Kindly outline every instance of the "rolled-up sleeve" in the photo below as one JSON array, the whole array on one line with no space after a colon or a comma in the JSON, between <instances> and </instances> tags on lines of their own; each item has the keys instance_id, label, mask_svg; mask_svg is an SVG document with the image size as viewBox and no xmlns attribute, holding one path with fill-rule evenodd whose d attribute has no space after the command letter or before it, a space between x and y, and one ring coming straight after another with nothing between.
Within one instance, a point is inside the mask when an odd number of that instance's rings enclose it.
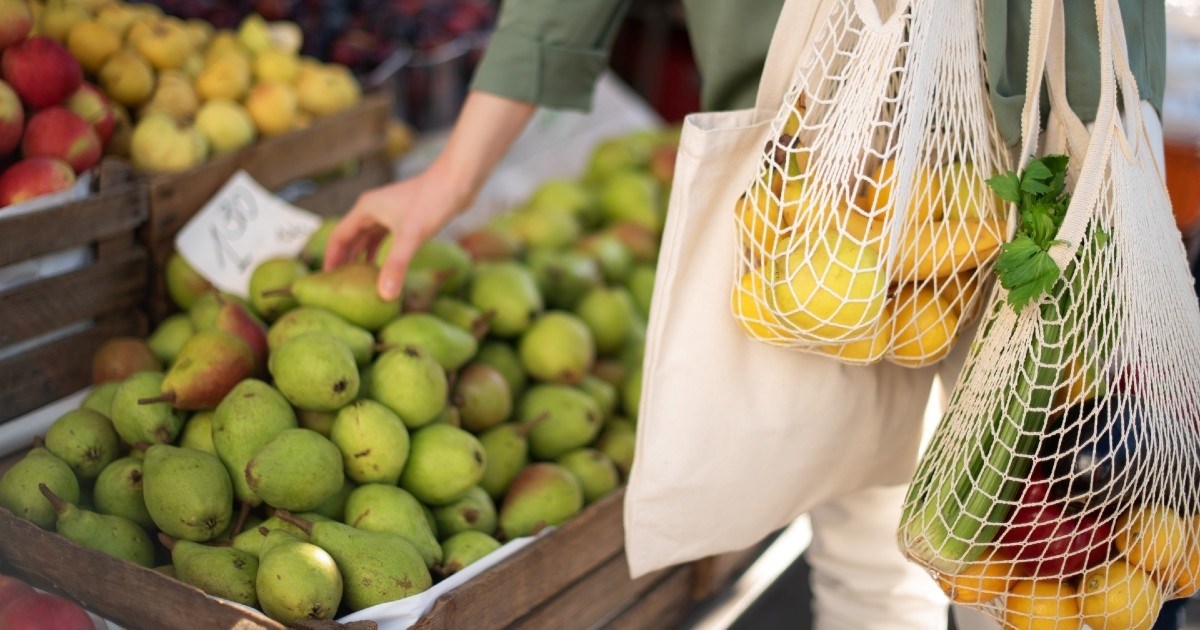
<instances>
[{"instance_id":1,"label":"rolled-up sleeve","mask_svg":"<svg viewBox=\"0 0 1200 630\"><path fill-rule=\"evenodd\" d=\"M627 11L631 0L506 0L502 6L496 29L472 82L472 88L516 100L556 109L586 110L590 108L595 83L606 66L619 26Z\"/></svg>"}]
</instances>

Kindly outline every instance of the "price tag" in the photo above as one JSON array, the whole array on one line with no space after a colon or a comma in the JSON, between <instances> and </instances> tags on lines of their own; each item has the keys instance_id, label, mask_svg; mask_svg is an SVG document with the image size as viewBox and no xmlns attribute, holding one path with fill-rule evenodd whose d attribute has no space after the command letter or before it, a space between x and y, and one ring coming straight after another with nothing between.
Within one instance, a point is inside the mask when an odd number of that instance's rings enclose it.
<instances>
[{"instance_id":1,"label":"price tag","mask_svg":"<svg viewBox=\"0 0 1200 630\"><path fill-rule=\"evenodd\" d=\"M244 171L238 171L222 188L177 234L175 242L177 251L202 275L219 289L242 297L248 296L249 279L256 266L267 259L296 256L312 233L317 229L321 221L319 216L289 204L269 192Z\"/></svg>"}]
</instances>

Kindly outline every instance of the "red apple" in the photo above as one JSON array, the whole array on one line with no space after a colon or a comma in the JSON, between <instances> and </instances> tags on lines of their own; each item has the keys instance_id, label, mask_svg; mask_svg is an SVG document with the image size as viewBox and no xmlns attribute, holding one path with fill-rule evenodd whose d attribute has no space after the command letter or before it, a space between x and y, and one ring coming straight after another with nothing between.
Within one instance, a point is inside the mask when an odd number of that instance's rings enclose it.
<instances>
[{"instance_id":1,"label":"red apple","mask_svg":"<svg viewBox=\"0 0 1200 630\"><path fill-rule=\"evenodd\" d=\"M54 106L35 113L28 122L22 143L22 151L25 158L42 157L58 158L68 163L77 174L86 171L100 161L102 150L101 140L91 125L77 114L63 106Z\"/></svg>"},{"instance_id":2,"label":"red apple","mask_svg":"<svg viewBox=\"0 0 1200 630\"><path fill-rule=\"evenodd\" d=\"M98 87L85 81L80 87L68 100L66 104L69 109L74 112L90 124L98 136L102 145L106 146L114 132L116 122L113 109L108 99ZM4 111L0 105L0 112Z\"/></svg>"},{"instance_id":3,"label":"red apple","mask_svg":"<svg viewBox=\"0 0 1200 630\"><path fill-rule=\"evenodd\" d=\"M0 72L5 80L9 82L25 104L33 110L61 104L76 91L82 82L82 70L77 60L58 42L45 37L33 37L6 49L0 62Z\"/></svg>"},{"instance_id":4,"label":"red apple","mask_svg":"<svg viewBox=\"0 0 1200 630\"><path fill-rule=\"evenodd\" d=\"M44 630L50 628L57 630L94 630L95 626L90 617L80 606L64 598L51 594L35 592L24 596L14 601L0 613L0 628L7 630Z\"/></svg>"},{"instance_id":5,"label":"red apple","mask_svg":"<svg viewBox=\"0 0 1200 630\"><path fill-rule=\"evenodd\" d=\"M0 80L0 156L9 154L19 145L24 127L25 119L24 108L18 96L9 84Z\"/></svg>"},{"instance_id":6,"label":"red apple","mask_svg":"<svg viewBox=\"0 0 1200 630\"><path fill-rule=\"evenodd\" d=\"M30 8L25 0L0 0L0 48L6 48L23 40L28 36L33 24L33 18Z\"/></svg>"},{"instance_id":7,"label":"red apple","mask_svg":"<svg viewBox=\"0 0 1200 630\"><path fill-rule=\"evenodd\" d=\"M41 157L25 159L11 166L0 175L0 208L32 199L44 195L68 189L75 183L75 174L69 164L58 159Z\"/></svg>"},{"instance_id":8,"label":"red apple","mask_svg":"<svg viewBox=\"0 0 1200 630\"><path fill-rule=\"evenodd\" d=\"M8 576L0 576L0 613L2 613L7 606L18 599L35 591L28 584L16 578Z\"/></svg>"}]
</instances>

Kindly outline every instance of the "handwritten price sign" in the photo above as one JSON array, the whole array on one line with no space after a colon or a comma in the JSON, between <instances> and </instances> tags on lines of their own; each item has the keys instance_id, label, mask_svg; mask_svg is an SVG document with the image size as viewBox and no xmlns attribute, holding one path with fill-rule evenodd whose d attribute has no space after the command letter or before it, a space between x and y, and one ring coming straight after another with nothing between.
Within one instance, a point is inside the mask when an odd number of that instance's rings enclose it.
<instances>
[{"instance_id":1,"label":"handwritten price sign","mask_svg":"<svg viewBox=\"0 0 1200 630\"><path fill-rule=\"evenodd\" d=\"M238 171L222 188L187 224L176 236L175 245L180 254L201 274L220 290L247 298L250 277L257 265L266 260L279 257L295 257L322 220L316 215L291 205L270 193L244 171Z\"/></svg>"}]
</instances>

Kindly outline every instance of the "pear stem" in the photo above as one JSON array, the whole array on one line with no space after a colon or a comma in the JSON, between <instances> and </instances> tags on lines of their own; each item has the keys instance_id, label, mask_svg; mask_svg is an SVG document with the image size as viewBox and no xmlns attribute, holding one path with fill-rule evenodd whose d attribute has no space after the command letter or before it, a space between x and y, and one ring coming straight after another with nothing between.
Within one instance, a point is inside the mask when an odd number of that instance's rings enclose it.
<instances>
[{"instance_id":1,"label":"pear stem","mask_svg":"<svg viewBox=\"0 0 1200 630\"><path fill-rule=\"evenodd\" d=\"M398 347L394 344L384 343L376 343L373 348L374 352L379 353L385 352L392 349Z\"/></svg>"},{"instance_id":2,"label":"pear stem","mask_svg":"<svg viewBox=\"0 0 1200 630\"><path fill-rule=\"evenodd\" d=\"M146 398L141 398L137 401L139 405L143 405L159 403L174 403L176 396L174 391L167 391L158 396Z\"/></svg>"},{"instance_id":3,"label":"pear stem","mask_svg":"<svg viewBox=\"0 0 1200 630\"><path fill-rule=\"evenodd\" d=\"M279 288L261 291L260 294L263 297L272 297L277 296L288 297L292 296L292 291L290 287L282 287L284 288Z\"/></svg>"},{"instance_id":4,"label":"pear stem","mask_svg":"<svg viewBox=\"0 0 1200 630\"><path fill-rule=\"evenodd\" d=\"M482 341L486 336L490 330L491 323L497 313L495 309L489 309L476 319L472 324L472 328L471 332L477 341Z\"/></svg>"},{"instance_id":5,"label":"pear stem","mask_svg":"<svg viewBox=\"0 0 1200 630\"><path fill-rule=\"evenodd\" d=\"M282 520L296 526L302 530L306 535L311 537L312 531L312 523L309 522L294 515L289 511L281 509L277 509L274 515Z\"/></svg>"},{"instance_id":6,"label":"pear stem","mask_svg":"<svg viewBox=\"0 0 1200 630\"><path fill-rule=\"evenodd\" d=\"M52 507L57 514L60 514L66 510L68 503L59 497L50 490L47 485L43 483L39 483L38 486L41 492L52 506Z\"/></svg>"},{"instance_id":7,"label":"pear stem","mask_svg":"<svg viewBox=\"0 0 1200 630\"><path fill-rule=\"evenodd\" d=\"M173 551L176 545L177 541L173 538L165 533L159 532L157 537L158 539L168 551Z\"/></svg>"},{"instance_id":8,"label":"pear stem","mask_svg":"<svg viewBox=\"0 0 1200 630\"><path fill-rule=\"evenodd\" d=\"M130 447L135 450L141 451L144 453L149 449L151 445L145 442L140 441L134 444Z\"/></svg>"},{"instance_id":9,"label":"pear stem","mask_svg":"<svg viewBox=\"0 0 1200 630\"><path fill-rule=\"evenodd\" d=\"M265 536L269 535L270 531L268 528L261 526L260 525L257 529L261 535Z\"/></svg>"},{"instance_id":10,"label":"pear stem","mask_svg":"<svg viewBox=\"0 0 1200 630\"><path fill-rule=\"evenodd\" d=\"M480 514L479 510L472 508L463 509L462 516L468 523L473 524L478 520Z\"/></svg>"},{"instance_id":11,"label":"pear stem","mask_svg":"<svg viewBox=\"0 0 1200 630\"><path fill-rule=\"evenodd\" d=\"M236 536L240 534L250 513L251 507L250 503L247 501L242 501L240 510L237 521L235 523L234 527L231 531L231 536Z\"/></svg>"},{"instance_id":12,"label":"pear stem","mask_svg":"<svg viewBox=\"0 0 1200 630\"><path fill-rule=\"evenodd\" d=\"M34 448L45 448L44 436L39 435L34 437L32 443Z\"/></svg>"},{"instance_id":13,"label":"pear stem","mask_svg":"<svg viewBox=\"0 0 1200 630\"><path fill-rule=\"evenodd\" d=\"M541 424L550 418L550 414L548 411L544 411L526 422L517 425L515 429L520 437L525 437Z\"/></svg>"}]
</instances>

